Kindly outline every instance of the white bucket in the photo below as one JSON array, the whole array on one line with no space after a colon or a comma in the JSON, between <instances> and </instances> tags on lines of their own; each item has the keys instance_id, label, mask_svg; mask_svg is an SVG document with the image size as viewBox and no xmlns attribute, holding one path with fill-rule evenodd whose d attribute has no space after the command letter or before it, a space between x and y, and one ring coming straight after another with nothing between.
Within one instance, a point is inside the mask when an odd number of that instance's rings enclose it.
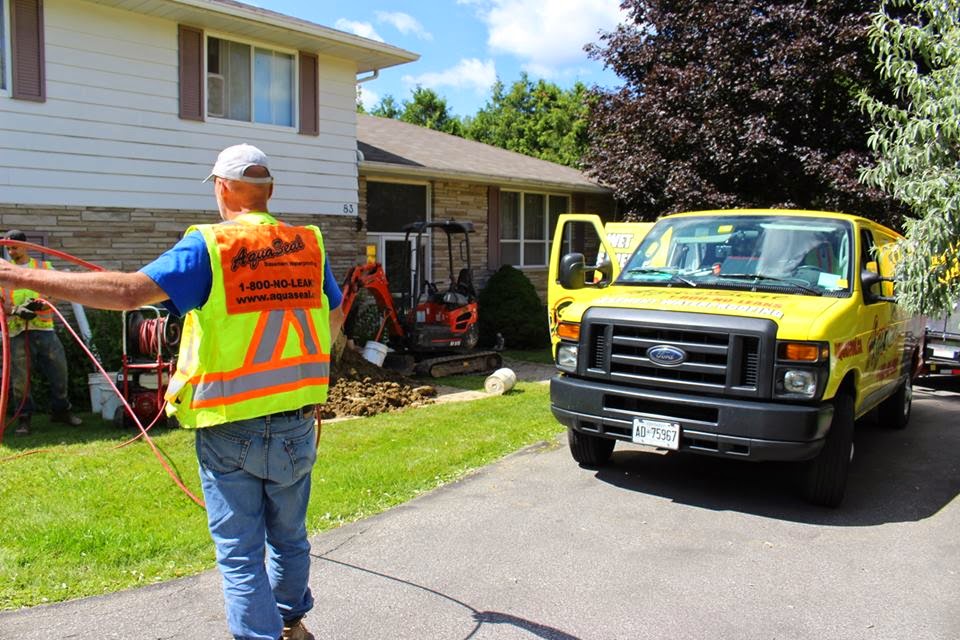
<instances>
[{"instance_id":1,"label":"white bucket","mask_svg":"<svg viewBox=\"0 0 960 640\"><path fill-rule=\"evenodd\" d=\"M367 341L363 351L363 358L379 367L382 366L388 350L387 346L376 341Z\"/></svg>"},{"instance_id":2,"label":"white bucket","mask_svg":"<svg viewBox=\"0 0 960 640\"><path fill-rule=\"evenodd\" d=\"M111 390L108 392L104 392L101 405L101 416L103 420L108 421L114 420L113 419L116 409L122 405L120 397Z\"/></svg>"},{"instance_id":3,"label":"white bucket","mask_svg":"<svg viewBox=\"0 0 960 640\"><path fill-rule=\"evenodd\" d=\"M489 376L485 379L484 386L485 391L490 394L501 395L511 390L514 386L516 382L516 375L510 368L501 368L496 370Z\"/></svg>"},{"instance_id":4,"label":"white bucket","mask_svg":"<svg viewBox=\"0 0 960 640\"><path fill-rule=\"evenodd\" d=\"M88 373L88 383L91 405L91 411L99 414L102 410L102 406L105 399L114 394L109 382L100 372ZM115 379L116 374L108 372L111 380Z\"/></svg>"}]
</instances>

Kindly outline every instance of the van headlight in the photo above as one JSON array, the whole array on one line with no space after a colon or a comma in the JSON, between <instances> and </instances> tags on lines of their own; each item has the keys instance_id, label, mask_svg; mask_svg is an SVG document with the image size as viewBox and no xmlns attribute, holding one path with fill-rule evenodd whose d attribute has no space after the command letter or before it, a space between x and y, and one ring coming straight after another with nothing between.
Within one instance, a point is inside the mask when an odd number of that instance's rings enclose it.
<instances>
[{"instance_id":1,"label":"van headlight","mask_svg":"<svg viewBox=\"0 0 960 640\"><path fill-rule=\"evenodd\" d=\"M556 365L558 369L566 372L575 373L577 368L578 352L578 345L574 344L565 344L561 343L557 348L556 359Z\"/></svg>"},{"instance_id":2,"label":"van headlight","mask_svg":"<svg viewBox=\"0 0 960 640\"><path fill-rule=\"evenodd\" d=\"M822 392L823 383L827 380L829 375L830 349L829 342L798 341L777 341L777 362L774 379L774 397L798 400L809 400L817 398Z\"/></svg>"},{"instance_id":3,"label":"van headlight","mask_svg":"<svg viewBox=\"0 0 960 640\"><path fill-rule=\"evenodd\" d=\"M788 369L783 371L783 376L778 387L782 386L782 392L786 395L797 395L806 398L812 398L816 395L817 389L817 371L802 369Z\"/></svg>"}]
</instances>

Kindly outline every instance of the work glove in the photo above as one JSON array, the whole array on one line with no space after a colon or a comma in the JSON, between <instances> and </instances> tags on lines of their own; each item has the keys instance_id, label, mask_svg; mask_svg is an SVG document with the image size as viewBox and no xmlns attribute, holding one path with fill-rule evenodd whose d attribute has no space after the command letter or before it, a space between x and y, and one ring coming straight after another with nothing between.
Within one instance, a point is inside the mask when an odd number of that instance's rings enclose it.
<instances>
[{"instance_id":1,"label":"work glove","mask_svg":"<svg viewBox=\"0 0 960 640\"><path fill-rule=\"evenodd\" d=\"M44 307L44 303L42 301L35 299L31 299L26 301L23 305L25 308L33 312L41 311Z\"/></svg>"},{"instance_id":2,"label":"work glove","mask_svg":"<svg viewBox=\"0 0 960 640\"><path fill-rule=\"evenodd\" d=\"M25 305L21 304L13 307L11 311L11 315L15 316L27 321L32 320L37 316L36 312L30 309Z\"/></svg>"}]
</instances>

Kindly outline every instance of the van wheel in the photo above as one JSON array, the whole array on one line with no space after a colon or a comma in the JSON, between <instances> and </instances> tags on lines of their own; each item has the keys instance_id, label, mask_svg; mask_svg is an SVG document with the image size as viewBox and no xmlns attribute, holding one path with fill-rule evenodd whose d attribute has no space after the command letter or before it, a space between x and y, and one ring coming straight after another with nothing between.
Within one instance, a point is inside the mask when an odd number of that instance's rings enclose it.
<instances>
[{"instance_id":1,"label":"van wheel","mask_svg":"<svg viewBox=\"0 0 960 640\"><path fill-rule=\"evenodd\" d=\"M581 433L576 431L572 428L567 428L569 448L573 459L582 466L594 467L601 466L610 460L615 444L615 440Z\"/></svg>"},{"instance_id":2,"label":"van wheel","mask_svg":"<svg viewBox=\"0 0 960 640\"><path fill-rule=\"evenodd\" d=\"M854 402L852 396L843 393L834 399L834 416L823 447L817 457L807 462L803 482L803 492L806 499L815 504L836 508L843 500L851 461L853 456L854 410Z\"/></svg>"},{"instance_id":3,"label":"van wheel","mask_svg":"<svg viewBox=\"0 0 960 640\"><path fill-rule=\"evenodd\" d=\"M912 385L912 375L908 374L905 380L894 394L879 405L879 422L884 427L901 430L907 427L911 414L913 390Z\"/></svg>"}]
</instances>

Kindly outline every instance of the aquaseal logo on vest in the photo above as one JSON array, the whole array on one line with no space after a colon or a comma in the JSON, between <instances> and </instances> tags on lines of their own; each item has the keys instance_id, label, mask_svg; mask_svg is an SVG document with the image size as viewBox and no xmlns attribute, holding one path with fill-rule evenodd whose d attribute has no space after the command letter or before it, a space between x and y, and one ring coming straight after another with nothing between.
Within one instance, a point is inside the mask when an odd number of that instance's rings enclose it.
<instances>
[{"instance_id":1,"label":"aquaseal logo on vest","mask_svg":"<svg viewBox=\"0 0 960 640\"><path fill-rule=\"evenodd\" d=\"M680 348L669 345L657 345L647 349L646 354L650 361L655 364L662 366L678 366L687 360L687 353Z\"/></svg>"},{"instance_id":2,"label":"aquaseal logo on vest","mask_svg":"<svg viewBox=\"0 0 960 640\"><path fill-rule=\"evenodd\" d=\"M275 238L269 247L249 250L245 247L241 247L231 261L231 271L235 272L244 267L248 267L252 270L256 270L260 263L271 258L276 258L299 252L305 248L305 244L298 233L294 240L287 242L280 238Z\"/></svg>"}]
</instances>

